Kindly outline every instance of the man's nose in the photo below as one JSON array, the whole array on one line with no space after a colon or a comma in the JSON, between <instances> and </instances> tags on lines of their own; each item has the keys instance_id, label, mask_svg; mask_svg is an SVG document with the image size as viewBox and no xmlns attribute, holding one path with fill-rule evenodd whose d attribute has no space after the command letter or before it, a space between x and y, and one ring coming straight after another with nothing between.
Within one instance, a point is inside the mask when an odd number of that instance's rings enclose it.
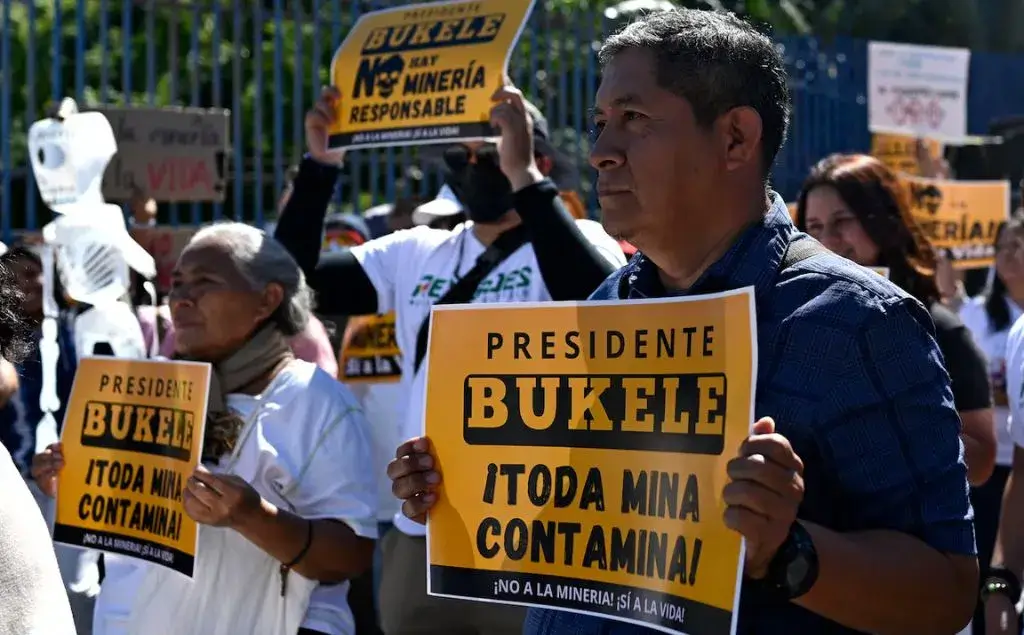
<instances>
[{"instance_id":1,"label":"man's nose","mask_svg":"<svg viewBox=\"0 0 1024 635\"><path fill-rule=\"evenodd\" d=\"M614 135L606 129L600 133L591 148L589 156L589 162L592 167L599 171L611 170L622 166L626 160L625 151Z\"/></svg>"}]
</instances>

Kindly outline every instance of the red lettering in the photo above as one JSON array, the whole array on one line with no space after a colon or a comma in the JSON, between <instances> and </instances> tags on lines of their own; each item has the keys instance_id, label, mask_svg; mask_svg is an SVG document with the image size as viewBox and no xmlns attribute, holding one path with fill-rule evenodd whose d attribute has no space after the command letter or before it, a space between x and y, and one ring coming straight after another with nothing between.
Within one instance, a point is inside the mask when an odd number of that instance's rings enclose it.
<instances>
[{"instance_id":1,"label":"red lettering","mask_svg":"<svg viewBox=\"0 0 1024 635\"><path fill-rule=\"evenodd\" d=\"M166 162L162 162L158 164L151 163L146 166L148 179L147 178L148 188L151 193L155 193L162 190L164 178L166 171Z\"/></svg>"},{"instance_id":2,"label":"red lettering","mask_svg":"<svg viewBox=\"0 0 1024 635\"><path fill-rule=\"evenodd\" d=\"M212 197L214 190L214 184L212 176L204 161L191 158L169 158L161 161L151 163L146 166L149 190L159 198L159 193L186 193L198 190L209 193Z\"/></svg>"}]
</instances>

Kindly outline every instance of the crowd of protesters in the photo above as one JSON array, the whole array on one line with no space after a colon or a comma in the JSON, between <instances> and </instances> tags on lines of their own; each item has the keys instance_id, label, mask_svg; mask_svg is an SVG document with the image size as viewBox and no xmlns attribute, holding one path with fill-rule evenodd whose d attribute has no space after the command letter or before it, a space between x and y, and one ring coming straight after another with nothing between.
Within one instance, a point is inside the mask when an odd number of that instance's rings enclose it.
<instances>
[{"instance_id":1,"label":"crowd of protesters","mask_svg":"<svg viewBox=\"0 0 1024 635\"><path fill-rule=\"evenodd\" d=\"M700 294L751 286L756 295L758 363L755 421L722 486L726 524L747 539L738 632L762 635L873 633L879 635L1021 633L1018 611L1024 562L1024 320L1024 214L1015 214L999 233L989 283L980 297L967 297L946 257L929 244L910 213L909 194L898 176L874 157L855 154L829 156L812 168L798 199L795 221L768 183L791 118L786 70L772 41L735 16L708 11L670 10L640 18L604 42L590 163L596 171L601 223L585 219L573 166L552 143L545 116L510 83L495 92L491 119L501 141L451 144L428 156L446 175L436 199L397 201L362 217L327 213L345 155L324 150L341 94L327 87L305 118L307 154L290 176L272 235L240 223L219 223L197 231L177 260L165 311L137 305L147 348L164 357L208 362L214 367L202 462L184 488L184 512L202 525L194 582L133 560L102 556L94 585L56 561L38 510L54 496L64 450L59 442L35 452L42 370L38 351L30 345L43 318L42 262L31 246L15 245L0 257L0 440L9 455L0 457L0 633L247 635L481 634L616 635L654 632L642 627L575 613L464 601L427 595L425 523L441 483L428 438L422 437L428 321L433 304L643 299ZM340 363L332 326L346 317L393 314L401 360L399 382L347 386ZM61 320L58 392L66 404L78 357L68 320ZM511 287L487 282L515 269L524 282ZM425 275L442 287L438 294L417 294ZM324 250L324 226L331 227L337 243ZM867 267L887 267L888 280Z\"/></svg>"}]
</instances>

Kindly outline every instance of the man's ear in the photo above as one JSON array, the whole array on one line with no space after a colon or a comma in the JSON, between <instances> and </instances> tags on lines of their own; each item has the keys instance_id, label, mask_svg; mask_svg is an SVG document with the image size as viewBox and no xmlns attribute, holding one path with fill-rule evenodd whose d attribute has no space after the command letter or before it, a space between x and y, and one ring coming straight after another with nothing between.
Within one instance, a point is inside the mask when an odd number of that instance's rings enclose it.
<instances>
[{"instance_id":1,"label":"man's ear","mask_svg":"<svg viewBox=\"0 0 1024 635\"><path fill-rule=\"evenodd\" d=\"M729 171L747 166L752 162L761 162L762 124L761 117L755 109L745 106L734 108L719 118L718 125L725 146L726 166Z\"/></svg>"}]
</instances>

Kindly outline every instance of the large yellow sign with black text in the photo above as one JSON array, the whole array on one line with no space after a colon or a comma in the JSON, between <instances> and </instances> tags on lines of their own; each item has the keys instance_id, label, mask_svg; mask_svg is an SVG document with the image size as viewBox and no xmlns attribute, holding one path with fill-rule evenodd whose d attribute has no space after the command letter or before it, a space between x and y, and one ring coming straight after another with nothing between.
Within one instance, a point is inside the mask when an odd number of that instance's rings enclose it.
<instances>
[{"instance_id":1,"label":"large yellow sign with black text","mask_svg":"<svg viewBox=\"0 0 1024 635\"><path fill-rule=\"evenodd\" d=\"M733 629L741 568L741 536L724 526L721 492L727 481L726 463L737 454L753 420L756 326L752 288L715 295L634 302L435 306L431 316L425 423L444 481L428 524L429 594L568 610L640 624L671 633L725 635Z\"/></svg>"},{"instance_id":2,"label":"large yellow sign with black text","mask_svg":"<svg viewBox=\"0 0 1024 635\"><path fill-rule=\"evenodd\" d=\"M65 464L59 476L54 537L56 542L128 556L170 568L192 577L198 536L196 523L183 512L182 493L186 481L200 461L205 425L210 368L207 364L184 362L162 362L95 357L83 359L78 367L63 424L62 439Z\"/></svg>"},{"instance_id":3,"label":"large yellow sign with black text","mask_svg":"<svg viewBox=\"0 0 1024 635\"><path fill-rule=\"evenodd\" d=\"M395 312L382 315L355 316L350 318L343 338L339 369L339 380L348 383L397 383L401 377L401 352L397 344L395 328Z\"/></svg>"},{"instance_id":4,"label":"large yellow sign with black text","mask_svg":"<svg viewBox=\"0 0 1024 635\"><path fill-rule=\"evenodd\" d=\"M510 55L530 13L534 0L470 0L411 5L372 12L361 16L335 54L331 66L331 79L341 93L336 125L329 133L329 148L413 145L492 137L496 134L489 122L493 94L503 83Z\"/></svg>"},{"instance_id":5,"label":"large yellow sign with black text","mask_svg":"<svg viewBox=\"0 0 1024 635\"><path fill-rule=\"evenodd\" d=\"M911 205L913 216L934 248L944 250L956 269L970 269L990 266L994 261L994 242L999 229L1009 219L1011 190L1009 181L958 181L905 177L911 196Z\"/></svg>"}]
</instances>

